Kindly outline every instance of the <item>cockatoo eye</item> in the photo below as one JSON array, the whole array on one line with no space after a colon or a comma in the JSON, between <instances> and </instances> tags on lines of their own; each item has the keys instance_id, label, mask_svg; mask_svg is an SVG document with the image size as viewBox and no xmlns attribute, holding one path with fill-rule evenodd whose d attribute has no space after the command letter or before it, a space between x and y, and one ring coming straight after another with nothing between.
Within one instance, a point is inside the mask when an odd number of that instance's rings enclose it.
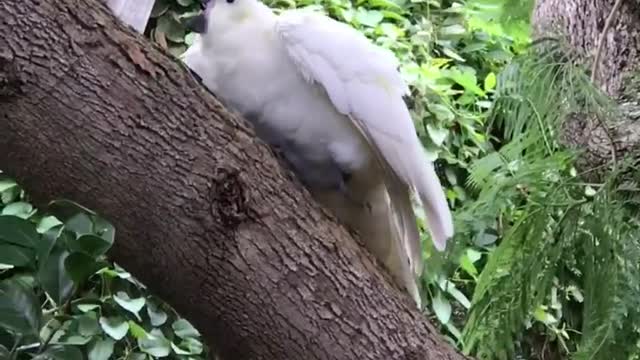
<instances>
[{"instance_id":1,"label":"cockatoo eye","mask_svg":"<svg viewBox=\"0 0 640 360\"><path fill-rule=\"evenodd\" d=\"M226 2L230 4L234 3L235 0L226 0Z\"/></svg>"}]
</instances>

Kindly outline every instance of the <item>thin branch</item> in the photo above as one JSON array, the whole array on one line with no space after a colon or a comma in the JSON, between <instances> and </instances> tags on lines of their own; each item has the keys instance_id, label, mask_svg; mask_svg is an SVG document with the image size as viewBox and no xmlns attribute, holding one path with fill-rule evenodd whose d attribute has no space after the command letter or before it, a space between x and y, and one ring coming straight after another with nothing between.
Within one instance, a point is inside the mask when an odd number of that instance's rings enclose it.
<instances>
[{"instance_id":1,"label":"thin branch","mask_svg":"<svg viewBox=\"0 0 640 360\"><path fill-rule=\"evenodd\" d=\"M616 15L623 1L624 0L616 0L616 1L608 16L606 20L602 31L600 35L598 43L596 52L592 66L591 76L591 80L594 84L596 80L596 75L600 61L605 40L606 34L611 26Z\"/></svg>"},{"instance_id":2,"label":"thin branch","mask_svg":"<svg viewBox=\"0 0 640 360\"><path fill-rule=\"evenodd\" d=\"M606 35L613 22L614 19L623 1L624 0L616 0L616 1L607 18L599 38L596 52L592 66L591 75L591 82L596 85L596 80L598 68L602 54ZM596 115L596 119L605 132L611 143L611 156L614 167L617 161L616 156L615 142L611 133L602 120L599 115Z\"/></svg>"}]
</instances>

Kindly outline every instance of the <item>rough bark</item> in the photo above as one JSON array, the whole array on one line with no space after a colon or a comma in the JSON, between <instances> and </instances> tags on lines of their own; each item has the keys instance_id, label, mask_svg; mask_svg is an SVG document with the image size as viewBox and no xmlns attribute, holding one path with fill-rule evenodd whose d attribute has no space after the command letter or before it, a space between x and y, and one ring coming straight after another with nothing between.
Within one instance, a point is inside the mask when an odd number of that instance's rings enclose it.
<instances>
[{"instance_id":1,"label":"rough bark","mask_svg":"<svg viewBox=\"0 0 640 360\"><path fill-rule=\"evenodd\" d=\"M581 168L599 168L612 161L612 147L618 159L628 155L636 157L640 146L640 96L640 35L640 3L636 0L622 0L621 6L615 13L610 27L604 30L606 20L614 6L616 0L537 0L533 15L534 33L539 36L559 35L565 39L580 56L583 63L590 69L597 57L598 64L595 76L596 85L619 103L622 117L614 116L608 119L602 119L609 130L605 130L590 114L574 114L566 123L565 135L568 145L585 151L580 160ZM599 41L604 32L604 41L600 55L596 55Z\"/></svg>"},{"instance_id":2,"label":"rough bark","mask_svg":"<svg viewBox=\"0 0 640 360\"><path fill-rule=\"evenodd\" d=\"M409 297L401 295L361 246L312 201L309 195L279 166L270 150L255 138L243 121L227 111L191 77L180 63L117 21L98 0L66 0L46 1L2 0L0 8L0 167L17 177L39 202L64 197L95 209L115 224L119 235L110 255L201 329L207 340L227 359L462 359L413 306Z\"/></svg>"}]
</instances>

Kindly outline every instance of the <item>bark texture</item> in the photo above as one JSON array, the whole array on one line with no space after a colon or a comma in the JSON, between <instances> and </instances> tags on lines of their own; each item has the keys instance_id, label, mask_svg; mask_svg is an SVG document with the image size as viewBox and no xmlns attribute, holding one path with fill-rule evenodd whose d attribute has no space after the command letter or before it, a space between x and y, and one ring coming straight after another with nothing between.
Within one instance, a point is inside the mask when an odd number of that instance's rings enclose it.
<instances>
[{"instance_id":1,"label":"bark texture","mask_svg":"<svg viewBox=\"0 0 640 360\"><path fill-rule=\"evenodd\" d=\"M462 359L416 309L407 295L403 297L368 255L341 226L337 225L279 165L269 148L257 141L243 121L227 111L193 79L179 62L115 20L99 0L2 0L0 8L0 167L20 179L37 201L66 197L96 210L115 224L118 234L111 256L196 325L225 359L346 359Z\"/></svg>"},{"instance_id":2,"label":"bark texture","mask_svg":"<svg viewBox=\"0 0 640 360\"><path fill-rule=\"evenodd\" d=\"M533 15L534 33L539 36L559 35L565 39L580 56L583 63L590 69L597 57L598 65L595 77L596 85L620 104L621 115L602 120L607 124L608 132L589 114L574 114L566 123L565 135L568 145L585 151L580 160L582 168L595 169L612 161L612 147L618 159L630 154L636 159L640 145L640 80L640 11L640 2L636 0L622 0L621 6L616 12L609 28L605 30L605 24L617 0L537 0ZM604 41L601 53L596 55L599 41L603 33Z\"/></svg>"}]
</instances>

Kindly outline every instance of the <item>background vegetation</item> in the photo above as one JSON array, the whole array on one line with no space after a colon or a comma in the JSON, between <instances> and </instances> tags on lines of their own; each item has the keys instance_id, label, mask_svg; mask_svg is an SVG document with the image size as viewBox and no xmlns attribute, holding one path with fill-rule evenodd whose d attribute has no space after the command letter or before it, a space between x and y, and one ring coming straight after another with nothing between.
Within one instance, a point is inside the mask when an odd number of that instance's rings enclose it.
<instances>
[{"instance_id":1,"label":"background vegetation","mask_svg":"<svg viewBox=\"0 0 640 360\"><path fill-rule=\"evenodd\" d=\"M576 153L562 146L559 131L566 116L575 112L610 114L616 110L591 84L582 67L573 64L571 55L560 42L550 41L531 47L529 31L532 1L494 0L445 1L441 0L267 0L268 5L280 9L312 5L357 28L379 44L393 50L402 62L401 71L412 88L411 110L426 151L437 164L455 214L456 232L455 244L444 256L434 251L424 231L424 257L427 265L421 281L426 301L425 311L454 345L479 359L604 359L640 359L640 249L637 184L627 175L636 169L621 158L599 182L585 182L585 170L575 168ZM77 205L66 201L54 202L44 211L33 208L21 187L8 177L0 177L0 359L81 359L84 352L91 359L205 358L207 352L194 328L123 269L103 256L115 240L115 231L108 221ZM194 39L181 24L198 10L195 0L157 0L146 34L160 46L178 56Z\"/></svg>"}]
</instances>

